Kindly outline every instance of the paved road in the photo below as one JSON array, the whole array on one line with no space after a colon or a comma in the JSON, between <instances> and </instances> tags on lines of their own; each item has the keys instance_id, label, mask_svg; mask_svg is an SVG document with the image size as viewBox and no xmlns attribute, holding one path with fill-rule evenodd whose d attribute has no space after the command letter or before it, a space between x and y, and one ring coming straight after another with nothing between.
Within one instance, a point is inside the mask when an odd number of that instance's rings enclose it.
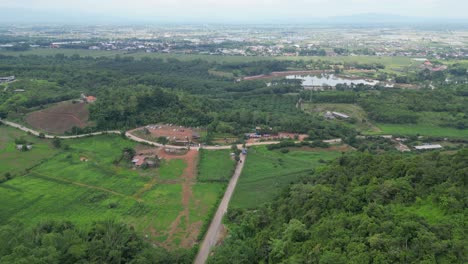
<instances>
[{"instance_id":1,"label":"paved road","mask_svg":"<svg viewBox=\"0 0 468 264\"><path fill-rule=\"evenodd\" d=\"M229 183L225 193L215 215L212 220L201 245L197 256L194 262L196 264L204 264L208 258L212 247L216 244L219 234L221 227L221 223L224 215L227 211L229 203L245 163L246 156L241 154L240 161L237 165L234 173Z\"/></svg>"}]
</instances>

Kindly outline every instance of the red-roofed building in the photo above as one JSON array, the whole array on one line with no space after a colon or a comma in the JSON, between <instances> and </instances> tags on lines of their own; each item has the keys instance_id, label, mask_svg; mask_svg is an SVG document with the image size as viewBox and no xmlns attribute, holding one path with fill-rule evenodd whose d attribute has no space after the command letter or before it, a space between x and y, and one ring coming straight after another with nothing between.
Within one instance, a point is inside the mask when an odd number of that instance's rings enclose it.
<instances>
[{"instance_id":1,"label":"red-roofed building","mask_svg":"<svg viewBox=\"0 0 468 264\"><path fill-rule=\"evenodd\" d=\"M88 96L87 95L86 100L88 103L92 103L96 101L98 99L96 97L92 96Z\"/></svg>"},{"instance_id":2,"label":"red-roofed building","mask_svg":"<svg viewBox=\"0 0 468 264\"><path fill-rule=\"evenodd\" d=\"M432 66L432 63L431 62L427 60L427 61L424 62L424 65L428 66Z\"/></svg>"}]
</instances>

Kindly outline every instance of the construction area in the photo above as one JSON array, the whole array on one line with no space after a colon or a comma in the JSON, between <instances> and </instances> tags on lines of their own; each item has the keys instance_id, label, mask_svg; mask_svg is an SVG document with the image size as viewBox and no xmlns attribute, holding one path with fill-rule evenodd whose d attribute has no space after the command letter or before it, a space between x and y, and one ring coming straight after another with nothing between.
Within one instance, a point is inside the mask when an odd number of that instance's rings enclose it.
<instances>
[{"instance_id":1,"label":"construction area","mask_svg":"<svg viewBox=\"0 0 468 264\"><path fill-rule=\"evenodd\" d=\"M192 143L199 143L200 137L200 129L196 128L187 128L182 126L178 126L171 124L157 124L155 125L148 125L142 128L141 130L145 136L150 138L157 139L163 137L167 139L168 143L175 145L186 145Z\"/></svg>"}]
</instances>

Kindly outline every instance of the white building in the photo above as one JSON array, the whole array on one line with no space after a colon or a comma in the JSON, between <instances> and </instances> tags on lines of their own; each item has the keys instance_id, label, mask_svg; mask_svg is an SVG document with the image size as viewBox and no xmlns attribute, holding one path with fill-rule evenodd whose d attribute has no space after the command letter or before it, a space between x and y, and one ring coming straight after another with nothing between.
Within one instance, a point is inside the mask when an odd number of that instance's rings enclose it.
<instances>
[{"instance_id":1,"label":"white building","mask_svg":"<svg viewBox=\"0 0 468 264\"><path fill-rule=\"evenodd\" d=\"M417 146L413 147L417 150L428 150L439 149L444 148L441 145L437 144L424 144L426 145Z\"/></svg>"},{"instance_id":2,"label":"white building","mask_svg":"<svg viewBox=\"0 0 468 264\"><path fill-rule=\"evenodd\" d=\"M347 115L339 112L332 112L332 114L336 117L342 118L344 119L348 119L350 116Z\"/></svg>"}]
</instances>

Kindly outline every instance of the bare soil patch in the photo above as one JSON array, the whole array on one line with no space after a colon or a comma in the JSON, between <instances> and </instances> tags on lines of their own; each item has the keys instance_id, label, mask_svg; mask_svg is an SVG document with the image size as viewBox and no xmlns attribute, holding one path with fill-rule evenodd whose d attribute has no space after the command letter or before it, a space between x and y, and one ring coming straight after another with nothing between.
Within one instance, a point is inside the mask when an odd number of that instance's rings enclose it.
<instances>
[{"instance_id":1,"label":"bare soil patch","mask_svg":"<svg viewBox=\"0 0 468 264\"><path fill-rule=\"evenodd\" d=\"M150 133L145 136L153 139L161 137L165 137L172 143L198 142L199 136L199 129L172 125L157 124L155 125L148 125L140 130L146 130Z\"/></svg>"},{"instance_id":2,"label":"bare soil patch","mask_svg":"<svg viewBox=\"0 0 468 264\"><path fill-rule=\"evenodd\" d=\"M48 108L30 113L26 116L25 120L32 128L54 134L62 134L67 131L71 130L72 127L76 127L83 128L89 125L89 112L86 103L73 103L68 101L66 102L62 102Z\"/></svg>"}]
</instances>

